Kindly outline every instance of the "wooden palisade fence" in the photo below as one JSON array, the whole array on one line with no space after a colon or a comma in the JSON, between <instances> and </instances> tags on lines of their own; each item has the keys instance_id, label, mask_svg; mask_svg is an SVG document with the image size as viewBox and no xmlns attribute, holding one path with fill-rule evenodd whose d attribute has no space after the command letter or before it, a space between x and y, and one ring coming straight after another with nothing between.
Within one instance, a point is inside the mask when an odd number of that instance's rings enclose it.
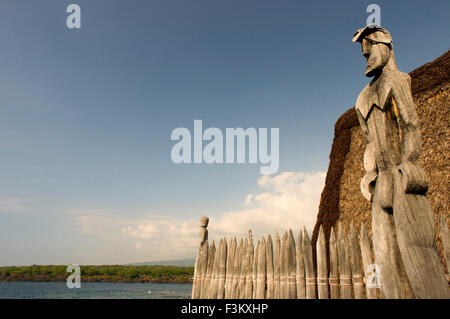
<instances>
[{"instance_id":1,"label":"wooden palisade fence","mask_svg":"<svg viewBox=\"0 0 450 319\"><path fill-rule=\"evenodd\" d=\"M202 230L201 234L202 240L200 244L196 261L192 293L192 298L215 299L345 299L374 299L383 297L379 288L382 283L377 267L373 262L369 235L364 225L362 225L359 238L352 224L347 235L339 224L337 228L337 237L332 227L328 246L329 264L327 258L327 243L324 232L321 226L315 248L312 246L306 229L300 231L295 242L292 230L284 232L281 238L275 233L274 239L269 235L258 240L255 246L251 231L246 239L221 239L217 247L214 241L209 245L206 227L209 220L204 216L201 221ZM450 267L450 233L442 216L441 221L441 231L447 267ZM316 259L312 259L314 248Z\"/></svg>"}]
</instances>

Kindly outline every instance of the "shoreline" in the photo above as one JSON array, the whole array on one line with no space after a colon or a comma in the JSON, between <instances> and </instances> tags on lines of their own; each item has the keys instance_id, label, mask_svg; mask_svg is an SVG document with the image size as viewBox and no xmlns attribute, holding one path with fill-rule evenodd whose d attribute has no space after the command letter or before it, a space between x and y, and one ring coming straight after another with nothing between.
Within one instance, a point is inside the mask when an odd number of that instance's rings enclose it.
<instances>
[{"instance_id":1,"label":"shoreline","mask_svg":"<svg viewBox=\"0 0 450 319\"><path fill-rule=\"evenodd\" d=\"M82 280L82 282L86 282L109 283L146 283L169 284L191 284L194 282L191 280L164 279L162 280L140 279L133 280L127 279L102 278L89 278ZM0 277L0 283L26 282L66 282L66 278L46 278L42 277L32 278L13 278L15 279L8 278L4 278Z\"/></svg>"},{"instance_id":2,"label":"shoreline","mask_svg":"<svg viewBox=\"0 0 450 319\"><path fill-rule=\"evenodd\" d=\"M135 266L107 265L100 266L80 265L81 275L81 282L99 282L122 283L161 283L184 284L192 284L192 279L194 275L194 267L168 266ZM72 272L67 272L67 266L61 265L34 265L32 266L22 266L0 267L0 282L65 282Z\"/></svg>"}]
</instances>

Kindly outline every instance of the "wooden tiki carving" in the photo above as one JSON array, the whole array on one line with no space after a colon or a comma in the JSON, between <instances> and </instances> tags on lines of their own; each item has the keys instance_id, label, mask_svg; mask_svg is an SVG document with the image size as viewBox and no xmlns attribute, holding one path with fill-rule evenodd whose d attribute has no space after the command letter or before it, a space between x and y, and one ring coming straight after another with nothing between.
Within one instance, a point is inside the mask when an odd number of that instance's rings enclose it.
<instances>
[{"instance_id":1,"label":"wooden tiki carving","mask_svg":"<svg viewBox=\"0 0 450 319\"><path fill-rule=\"evenodd\" d=\"M378 26L361 28L354 35L353 42L361 43L363 55L367 58L366 76L373 78L360 94L355 107L362 131L367 145L364 156L364 166L366 173L361 182L361 190L364 197L372 203L372 220L375 263L380 267L382 279L382 291L385 298L450 298L450 291L435 246L435 229L432 209L426 196L427 188L427 177L419 162L421 151L421 136L416 112L411 92L410 76L397 69L393 51L392 37L388 31Z\"/></svg>"},{"instance_id":2,"label":"wooden tiki carving","mask_svg":"<svg viewBox=\"0 0 450 319\"><path fill-rule=\"evenodd\" d=\"M207 227L209 222L209 218L207 217L202 217L200 220L200 226L201 226L199 235L200 237L200 246L203 246L206 242L208 239L208 232Z\"/></svg>"}]
</instances>

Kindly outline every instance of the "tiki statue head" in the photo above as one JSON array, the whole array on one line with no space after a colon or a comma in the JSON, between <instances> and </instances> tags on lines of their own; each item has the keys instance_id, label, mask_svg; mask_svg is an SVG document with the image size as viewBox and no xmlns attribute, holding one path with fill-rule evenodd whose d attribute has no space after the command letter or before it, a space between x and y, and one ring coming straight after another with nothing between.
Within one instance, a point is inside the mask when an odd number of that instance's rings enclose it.
<instances>
[{"instance_id":1,"label":"tiki statue head","mask_svg":"<svg viewBox=\"0 0 450 319\"><path fill-rule=\"evenodd\" d=\"M393 52L392 39L389 32L381 27L377 26L372 27L366 26L366 27L358 30L353 37L353 42L357 42L361 43L363 56L367 59L367 63L365 73L366 77L372 77L380 74L384 67L390 62L391 58L393 60Z\"/></svg>"}]
</instances>

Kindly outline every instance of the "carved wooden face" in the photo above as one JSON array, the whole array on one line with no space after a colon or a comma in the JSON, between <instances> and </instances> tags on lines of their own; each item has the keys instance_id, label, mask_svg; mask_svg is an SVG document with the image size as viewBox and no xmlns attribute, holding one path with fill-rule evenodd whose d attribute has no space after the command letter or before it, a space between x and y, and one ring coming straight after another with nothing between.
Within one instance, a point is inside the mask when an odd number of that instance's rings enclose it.
<instances>
[{"instance_id":1,"label":"carved wooden face","mask_svg":"<svg viewBox=\"0 0 450 319\"><path fill-rule=\"evenodd\" d=\"M384 67L388 63L390 56L390 49L387 45L383 43L379 43L367 38L364 38L361 43L362 50L363 56L367 58L367 63L365 73L366 77L371 77L377 75Z\"/></svg>"}]
</instances>

